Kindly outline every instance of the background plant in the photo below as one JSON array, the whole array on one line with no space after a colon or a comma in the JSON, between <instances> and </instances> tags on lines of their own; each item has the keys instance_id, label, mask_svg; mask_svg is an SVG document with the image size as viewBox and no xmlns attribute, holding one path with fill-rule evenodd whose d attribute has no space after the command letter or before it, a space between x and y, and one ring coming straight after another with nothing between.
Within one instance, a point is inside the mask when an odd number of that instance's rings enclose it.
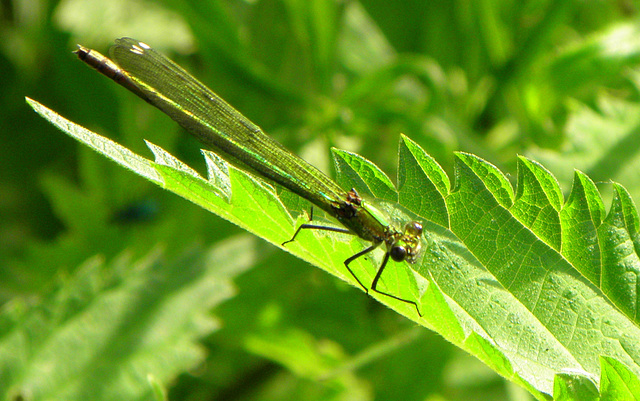
<instances>
[{"instance_id":1,"label":"background plant","mask_svg":"<svg viewBox=\"0 0 640 401\"><path fill-rule=\"evenodd\" d=\"M305 399L339 397L420 399L438 392L452 399L470 399L466 391L500 399L516 391L427 331L413 332L411 324L329 277L277 251L253 262L251 255L265 255L264 245L240 238L219 243L223 232L240 233L235 228L153 187L82 148L74 158L75 145L34 118L21 99L24 93L142 153L146 137L203 171L198 147L162 116L75 61L68 51L76 41L100 49L120 35L134 36L170 53L259 125L318 166L328 166L329 144L358 151L394 176L399 132L420 143L452 177L453 150L466 150L487 159L515 177L516 155L525 153L551 169L567 195L576 167L596 181L613 179L622 183L636 200L637 60L638 54L636 9L630 4L521 2L427 3L262 1L258 2L167 2L162 3L68 2L44 6L30 2L16 2L3 13L4 101L2 160L8 173L3 180L3 256L7 261L0 282L5 301L3 324L10 336L18 323L47 340L37 355L59 355L65 333L82 333L76 324L100 311L98 305L158 305L144 314L158 318L136 323L124 317L94 330L118 327L102 340L85 334L89 350L115 350L108 359L79 358L96 369L87 376L161 363L116 345L152 339L160 346L167 337L148 334L167 331L161 315L170 311L189 317L164 348L167 366L147 391L171 384L171 398L200 399L211 395L256 398L278 397L278 391ZM223 272L211 272L217 283L236 283L236 297L213 310L225 328L219 331L208 313L228 291L205 289L206 300L186 295L187 303L160 284L155 297L145 293L146 280L169 275L173 266L199 265L187 257L201 258L219 252L230 252L223 257L244 262ZM208 271L203 267L184 279L195 293ZM96 388L78 379L78 394ZM150 221L142 222L136 211L152 212ZM315 382L329 375L330 385ZM144 397L133 389L130 397Z\"/></svg>"}]
</instances>

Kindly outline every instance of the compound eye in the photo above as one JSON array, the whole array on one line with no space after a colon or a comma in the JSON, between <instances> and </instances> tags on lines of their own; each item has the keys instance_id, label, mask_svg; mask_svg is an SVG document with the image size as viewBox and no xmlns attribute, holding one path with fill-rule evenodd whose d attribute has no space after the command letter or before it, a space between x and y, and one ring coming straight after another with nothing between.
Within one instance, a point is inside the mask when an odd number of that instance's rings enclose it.
<instances>
[{"instance_id":1,"label":"compound eye","mask_svg":"<svg viewBox=\"0 0 640 401\"><path fill-rule=\"evenodd\" d=\"M392 259L397 262L401 262L404 261L407 255L407 250L404 246L396 245L391 248L389 252Z\"/></svg>"},{"instance_id":2,"label":"compound eye","mask_svg":"<svg viewBox=\"0 0 640 401\"><path fill-rule=\"evenodd\" d=\"M405 228L405 233L413 235L418 236L422 235L423 229L422 223L415 221L412 222L408 223Z\"/></svg>"}]
</instances>

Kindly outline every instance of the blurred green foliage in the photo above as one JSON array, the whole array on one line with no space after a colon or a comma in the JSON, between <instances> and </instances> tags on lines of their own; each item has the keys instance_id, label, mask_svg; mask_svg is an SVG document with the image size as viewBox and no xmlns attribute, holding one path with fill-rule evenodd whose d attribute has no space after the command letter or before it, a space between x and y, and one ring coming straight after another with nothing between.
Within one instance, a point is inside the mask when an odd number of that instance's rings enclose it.
<instances>
[{"instance_id":1,"label":"blurred green foliage","mask_svg":"<svg viewBox=\"0 0 640 401\"><path fill-rule=\"evenodd\" d=\"M0 3L0 123L2 172L0 179L0 295L5 311L53 307L52 297L96 254L110 262L126 252L133 260L142 259L160 245L166 261L182 260L195 249L207 249L240 230L159 189L74 143L34 114L23 101L26 94L72 119L142 153L146 152L142 138L148 138L203 171L199 147L169 119L81 64L70 52L78 42L104 52L115 37L133 36L168 54L276 138L319 167L328 169L330 145L361 153L394 176L400 132L421 144L451 175L452 151L463 150L479 155L515 176L516 155L526 154L546 165L569 191L574 167L596 180L621 182L637 200L640 196L639 101L640 26L636 2L527 1L493 0L440 2L360 0L93 1L63 1L11 0ZM411 324L320 271L258 244L246 252L263 254L233 281L237 288L235 297L213 310L224 328L197 331L204 351L190 363L157 379L169 389L169 399L452 399L527 399L524 393L428 332L413 333Z\"/></svg>"}]
</instances>

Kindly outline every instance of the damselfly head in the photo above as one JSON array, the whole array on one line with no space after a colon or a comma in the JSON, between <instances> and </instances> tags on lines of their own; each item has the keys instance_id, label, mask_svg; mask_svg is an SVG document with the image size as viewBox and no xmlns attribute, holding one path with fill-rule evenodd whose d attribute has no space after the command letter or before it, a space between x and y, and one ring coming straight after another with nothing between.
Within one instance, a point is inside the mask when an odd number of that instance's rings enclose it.
<instances>
[{"instance_id":1,"label":"damselfly head","mask_svg":"<svg viewBox=\"0 0 640 401\"><path fill-rule=\"evenodd\" d=\"M399 262L406 260L411 263L415 262L420 251L421 245L421 238L423 230L422 223L415 221L411 221L405 225L404 233L399 233L395 236L396 240L391 244L388 251L390 256L394 261Z\"/></svg>"}]
</instances>

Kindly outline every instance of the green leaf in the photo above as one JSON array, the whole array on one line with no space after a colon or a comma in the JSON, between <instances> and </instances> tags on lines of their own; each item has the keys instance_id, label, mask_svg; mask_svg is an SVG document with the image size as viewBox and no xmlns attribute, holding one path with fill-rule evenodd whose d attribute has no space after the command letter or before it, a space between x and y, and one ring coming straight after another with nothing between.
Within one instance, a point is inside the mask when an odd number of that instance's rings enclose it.
<instances>
[{"instance_id":1,"label":"green leaf","mask_svg":"<svg viewBox=\"0 0 640 401\"><path fill-rule=\"evenodd\" d=\"M601 356L606 356L637 376L640 371L640 337L635 286L637 271L638 218L635 206L623 188L615 183L616 195L608 215L593 183L584 174L576 173L573 190L565 204L555 178L537 163L521 157L518 167L518 187L515 192L504 174L488 162L470 154L456 153L454 186L434 160L406 136L401 138L399 175L401 204L388 209L393 221L422 220L425 230L422 256L414 265L389 263L381 279L381 290L417 302L423 314L420 318L412 306L372 292L373 297L416 322L438 331L443 337L476 356L500 374L529 390L539 400L557 393L570 397L594 392L604 383ZM71 135L174 192L277 245L290 238L295 227L287 211L270 185L230 165L227 175L231 193L213 184L220 178L206 180L155 146L156 163L124 152L120 147L66 120L29 99L33 108ZM301 236L284 249L355 285L342 262L366 246L359 240L342 235L312 232ZM336 151L340 171L347 171L347 181L360 182L367 191L385 196L395 191L384 174L360 156ZM370 260L358 260L351 265L358 278L370 284L382 255L381 251L372 254ZM608 380L609 391L618 391L619 381Z\"/></svg>"},{"instance_id":2,"label":"green leaf","mask_svg":"<svg viewBox=\"0 0 640 401\"><path fill-rule=\"evenodd\" d=\"M554 400L569 401L597 401L600 399L597 388L591 380L579 374L561 373L556 376L556 380L554 384Z\"/></svg>"},{"instance_id":3,"label":"green leaf","mask_svg":"<svg viewBox=\"0 0 640 401\"><path fill-rule=\"evenodd\" d=\"M605 83L620 79L626 66L637 63L640 58L640 43L639 36L640 30L636 20L611 25L606 28L593 34L583 40L574 42L554 55L545 67L538 71L539 77L547 85L554 86L554 93L562 93L577 94L587 86L594 86L598 83ZM622 42L625 46L619 46Z\"/></svg>"},{"instance_id":4,"label":"green leaf","mask_svg":"<svg viewBox=\"0 0 640 401\"><path fill-rule=\"evenodd\" d=\"M248 350L264 357L275 361L285 366L300 377L307 379L311 383L316 383L321 380L325 380L333 371L347 361L348 357L339 345L327 340L317 340L307 333L295 328L277 328L250 335L245 339L245 345ZM317 399L328 399L332 397L338 400L337 394L341 394L343 398L368 399L370 390L365 383L358 379L354 372L348 372L337 376L330 377L320 389L325 394L317 395Z\"/></svg>"},{"instance_id":5,"label":"green leaf","mask_svg":"<svg viewBox=\"0 0 640 401\"><path fill-rule=\"evenodd\" d=\"M398 195L393 184L387 175L376 166L368 160L356 154L334 148L332 151L334 158L335 167L339 177L338 183L345 188L357 188L360 195L366 195L374 197L374 198L391 202L397 202Z\"/></svg>"},{"instance_id":6,"label":"green leaf","mask_svg":"<svg viewBox=\"0 0 640 401\"><path fill-rule=\"evenodd\" d=\"M574 177L574 169L578 169L588 175L595 182L613 180L625 183L632 196L636 199L640 196L640 175L636 174L640 166L640 158L637 150L640 145L640 138L637 133L640 128L640 107L638 103L622 100L607 94L602 94L594 100L595 105L589 105L572 100L568 101L571 112L566 125L566 145L557 151L535 147L528 150L526 155L544 164L557 178L562 185L568 185ZM632 89L635 93L639 86L637 82Z\"/></svg>"},{"instance_id":7,"label":"green leaf","mask_svg":"<svg viewBox=\"0 0 640 401\"><path fill-rule=\"evenodd\" d=\"M444 227L449 227L449 215L445 199L450 190L450 182L444 171L432 157L428 155L413 141L403 135L400 140L398 181L400 189L400 203L405 204L427 219ZM422 188L420 192L402 189L409 188ZM429 180L422 179L425 175Z\"/></svg>"},{"instance_id":8,"label":"green leaf","mask_svg":"<svg viewBox=\"0 0 640 401\"><path fill-rule=\"evenodd\" d=\"M599 270L601 257L597 239L596 229L600 226L604 213L604 205L594 183L583 173L576 171L573 187L568 200L560 214L562 233L563 255L584 275L597 285L600 280Z\"/></svg>"},{"instance_id":9,"label":"green leaf","mask_svg":"<svg viewBox=\"0 0 640 401\"><path fill-rule=\"evenodd\" d=\"M163 252L157 248L140 260L132 260L127 251L109 263L98 257L92 258L77 269L72 276L55 280L52 291L42 299L28 301L17 298L0 310L0 393L3 399L61 400L66 399L121 399L132 400L165 399L164 388L180 374L197 366L206 356L199 341L219 328L219 322L210 315L210 310L233 295L231 280L254 262L256 255L253 237L245 235L224 241L212 249L193 251L173 260L163 260Z\"/></svg>"},{"instance_id":10,"label":"green leaf","mask_svg":"<svg viewBox=\"0 0 640 401\"><path fill-rule=\"evenodd\" d=\"M640 399L640 381L637 376L632 373L625 365L614 359L609 357L604 356L601 358L602 368L602 377L601 386L602 400L636 400Z\"/></svg>"},{"instance_id":11,"label":"green leaf","mask_svg":"<svg viewBox=\"0 0 640 401\"><path fill-rule=\"evenodd\" d=\"M557 181L548 170L538 163L519 156L518 161L518 182L515 202L510 211L524 224L554 249L559 251L561 247L561 229L559 212L562 208L563 195Z\"/></svg>"},{"instance_id":12,"label":"green leaf","mask_svg":"<svg viewBox=\"0 0 640 401\"><path fill-rule=\"evenodd\" d=\"M629 193L620 184L614 183L614 196L610 213L598 228L598 237L602 239L600 243L602 251L602 262L603 268L601 276L601 285L603 290L622 311L637 320L640 315L640 306L638 300L638 266L640 262L638 255L640 248L640 238L638 232L638 215Z\"/></svg>"}]
</instances>

